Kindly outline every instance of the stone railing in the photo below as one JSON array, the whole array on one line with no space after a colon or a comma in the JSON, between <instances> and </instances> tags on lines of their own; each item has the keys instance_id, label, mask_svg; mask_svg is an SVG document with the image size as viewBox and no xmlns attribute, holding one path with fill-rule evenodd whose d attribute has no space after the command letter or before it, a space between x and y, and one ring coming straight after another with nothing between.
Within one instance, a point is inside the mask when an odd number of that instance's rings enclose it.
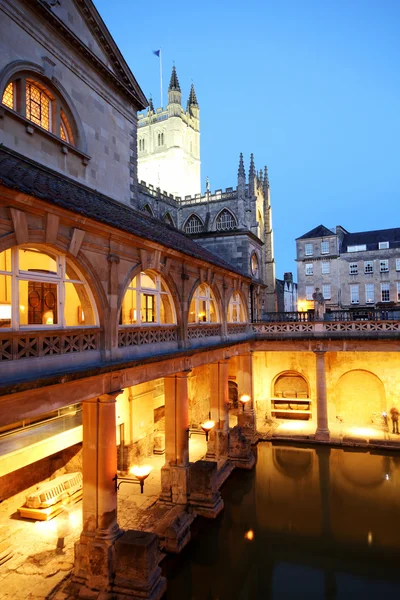
<instances>
[{"instance_id":1,"label":"stone railing","mask_svg":"<svg viewBox=\"0 0 400 600\"><path fill-rule=\"evenodd\" d=\"M125 347L138 346L146 344L169 342L178 342L178 331L176 325L166 326L161 326L124 327L120 327L118 333L118 347Z\"/></svg>"},{"instance_id":2,"label":"stone railing","mask_svg":"<svg viewBox=\"0 0 400 600\"><path fill-rule=\"evenodd\" d=\"M227 331L228 335L235 335L245 333L247 330L247 324L245 323L228 323L227 327Z\"/></svg>"},{"instance_id":3,"label":"stone railing","mask_svg":"<svg viewBox=\"0 0 400 600\"><path fill-rule=\"evenodd\" d=\"M85 352L93 350L99 350L100 342L100 328L95 329L81 329L54 331L31 331L27 332L21 331L16 332L0 333L0 361L6 361L30 358L43 357Z\"/></svg>"},{"instance_id":4,"label":"stone railing","mask_svg":"<svg viewBox=\"0 0 400 600\"><path fill-rule=\"evenodd\" d=\"M293 337L340 337L355 336L380 337L382 334L391 337L397 337L400 332L400 321L395 321L383 320L381 321L354 321L332 322L310 322L298 323L294 322L278 323L252 323L252 329L256 336L272 338Z\"/></svg>"},{"instance_id":5,"label":"stone railing","mask_svg":"<svg viewBox=\"0 0 400 600\"><path fill-rule=\"evenodd\" d=\"M188 326L188 339L194 339L205 338L215 336L221 336L221 324L192 324Z\"/></svg>"}]
</instances>

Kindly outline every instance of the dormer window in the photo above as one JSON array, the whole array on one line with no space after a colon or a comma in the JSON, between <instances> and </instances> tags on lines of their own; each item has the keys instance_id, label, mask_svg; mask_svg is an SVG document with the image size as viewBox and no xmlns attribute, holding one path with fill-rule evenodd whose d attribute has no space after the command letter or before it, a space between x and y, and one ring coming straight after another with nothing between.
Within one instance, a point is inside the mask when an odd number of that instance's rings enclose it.
<instances>
[{"instance_id":1,"label":"dormer window","mask_svg":"<svg viewBox=\"0 0 400 600\"><path fill-rule=\"evenodd\" d=\"M379 242L379 247L380 251L382 249L389 249L389 242L387 241L383 241L385 242Z\"/></svg>"}]
</instances>

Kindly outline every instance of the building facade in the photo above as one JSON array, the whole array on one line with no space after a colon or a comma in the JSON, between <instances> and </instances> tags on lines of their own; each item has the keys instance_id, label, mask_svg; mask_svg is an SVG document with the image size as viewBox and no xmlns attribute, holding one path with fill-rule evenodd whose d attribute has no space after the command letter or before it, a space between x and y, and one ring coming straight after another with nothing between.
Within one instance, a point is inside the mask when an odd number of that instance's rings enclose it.
<instances>
[{"instance_id":1,"label":"building facade","mask_svg":"<svg viewBox=\"0 0 400 600\"><path fill-rule=\"evenodd\" d=\"M313 309L313 295L317 287L323 293L326 310L345 309L365 309L398 307L400 300L400 232L398 228L365 232L350 233L341 226L337 226L334 231L321 225L296 239L296 251L298 267L299 304L302 310Z\"/></svg>"}]
</instances>

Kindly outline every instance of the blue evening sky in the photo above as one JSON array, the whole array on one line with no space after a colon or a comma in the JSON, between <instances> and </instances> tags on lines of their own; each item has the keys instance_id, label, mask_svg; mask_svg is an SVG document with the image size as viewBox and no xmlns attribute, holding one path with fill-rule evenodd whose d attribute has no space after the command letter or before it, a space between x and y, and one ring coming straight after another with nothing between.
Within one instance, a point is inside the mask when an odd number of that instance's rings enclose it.
<instances>
[{"instance_id":1,"label":"blue evening sky","mask_svg":"<svg viewBox=\"0 0 400 600\"><path fill-rule=\"evenodd\" d=\"M208 0L174 3L156 0L145 3L128 0L94 0L98 9L147 97L153 96L155 107L160 106L159 63L152 51L162 47L165 104L173 60L176 66L185 106L192 80L201 106L201 128L202 190L208 175L212 190L236 185L239 153L243 152L247 171L250 153L254 153L257 170L267 164L269 169L277 277L290 270L296 274L295 239L321 223L330 228L340 224L351 232L399 227L400 61L400 0L252 0Z\"/></svg>"}]
</instances>

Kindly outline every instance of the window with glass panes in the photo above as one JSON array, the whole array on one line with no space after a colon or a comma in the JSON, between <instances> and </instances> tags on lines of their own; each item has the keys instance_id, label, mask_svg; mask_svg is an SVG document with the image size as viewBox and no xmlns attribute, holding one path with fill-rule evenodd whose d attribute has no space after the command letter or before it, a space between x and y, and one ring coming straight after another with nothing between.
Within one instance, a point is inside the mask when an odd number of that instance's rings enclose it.
<instances>
[{"instance_id":1,"label":"window with glass panes","mask_svg":"<svg viewBox=\"0 0 400 600\"><path fill-rule=\"evenodd\" d=\"M321 274L329 274L331 269L330 268L330 262L328 261L322 261L321 264Z\"/></svg>"},{"instance_id":2,"label":"window with glass panes","mask_svg":"<svg viewBox=\"0 0 400 600\"><path fill-rule=\"evenodd\" d=\"M397 282L397 300L399 303L400 299L400 282Z\"/></svg>"},{"instance_id":3,"label":"window with glass panes","mask_svg":"<svg viewBox=\"0 0 400 600\"><path fill-rule=\"evenodd\" d=\"M400 258L396 258L396 271L400 271Z\"/></svg>"},{"instance_id":4,"label":"window with glass panes","mask_svg":"<svg viewBox=\"0 0 400 600\"><path fill-rule=\"evenodd\" d=\"M196 289L191 302L189 310L189 323L219 323L219 316L215 297L209 285L205 283L201 283Z\"/></svg>"},{"instance_id":5,"label":"window with glass panes","mask_svg":"<svg viewBox=\"0 0 400 600\"><path fill-rule=\"evenodd\" d=\"M321 244L321 254L328 254L329 252L329 241L322 241Z\"/></svg>"},{"instance_id":6,"label":"window with glass panes","mask_svg":"<svg viewBox=\"0 0 400 600\"><path fill-rule=\"evenodd\" d=\"M374 295L374 284L370 283L372 284L365 284L365 300L367 304L371 304L375 302Z\"/></svg>"},{"instance_id":7,"label":"window with glass panes","mask_svg":"<svg viewBox=\"0 0 400 600\"><path fill-rule=\"evenodd\" d=\"M95 326L98 321L94 307L94 303L90 290L83 277L76 268L65 256L33 247L15 247L0 253L0 327L16 329L22 329L29 326L53 328Z\"/></svg>"},{"instance_id":8,"label":"window with glass panes","mask_svg":"<svg viewBox=\"0 0 400 600\"><path fill-rule=\"evenodd\" d=\"M365 274L369 274L373 273L373 261L364 261L364 272Z\"/></svg>"},{"instance_id":9,"label":"window with glass panes","mask_svg":"<svg viewBox=\"0 0 400 600\"><path fill-rule=\"evenodd\" d=\"M313 275L313 263L306 263L305 268L305 275Z\"/></svg>"},{"instance_id":10,"label":"window with glass panes","mask_svg":"<svg viewBox=\"0 0 400 600\"><path fill-rule=\"evenodd\" d=\"M244 322L246 321L244 308L240 294L238 292L234 292L231 297L228 308L228 323Z\"/></svg>"},{"instance_id":11,"label":"window with glass panes","mask_svg":"<svg viewBox=\"0 0 400 600\"><path fill-rule=\"evenodd\" d=\"M306 286L306 300L313 300L314 286Z\"/></svg>"},{"instance_id":12,"label":"window with glass panes","mask_svg":"<svg viewBox=\"0 0 400 600\"><path fill-rule=\"evenodd\" d=\"M140 273L132 279L126 291L122 304L120 321L120 325L172 324L176 324L176 317L173 303L171 295L164 281L159 274L148 271Z\"/></svg>"},{"instance_id":13,"label":"window with glass panes","mask_svg":"<svg viewBox=\"0 0 400 600\"><path fill-rule=\"evenodd\" d=\"M323 284L322 286L322 290L323 296L325 300L330 300L331 298L331 285L329 284Z\"/></svg>"},{"instance_id":14,"label":"window with glass panes","mask_svg":"<svg viewBox=\"0 0 400 600\"><path fill-rule=\"evenodd\" d=\"M350 301L352 304L356 304L359 303L359 285L350 285Z\"/></svg>"},{"instance_id":15,"label":"window with glass panes","mask_svg":"<svg viewBox=\"0 0 400 600\"><path fill-rule=\"evenodd\" d=\"M353 262L349 264L349 274L353 275L358 274L358 264Z\"/></svg>"},{"instance_id":16,"label":"window with glass panes","mask_svg":"<svg viewBox=\"0 0 400 600\"><path fill-rule=\"evenodd\" d=\"M310 256L313 255L313 244L311 243L306 243L305 246L305 254L306 256Z\"/></svg>"},{"instance_id":17,"label":"window with glass panes","mask_svg":"<svg viewBox=\"0 0 400 600\"><path fill-rule=\"evenodd\" d=\"M390 300L390 283L388 282L384 282L386 283L381 283L381 301L384 302L389 302Z\"/></svg>"},{"instance_id":18,"label":"window with glass panes","mask_svg":"<svg viewBox=\"0 0 400 600\"><path fill-rule=\"evenodd\" d=\"M380 260L380 272L388 272L389 270L389 263L388 259L383 259L385 260Z\"/></svg>"}]
</instances>

